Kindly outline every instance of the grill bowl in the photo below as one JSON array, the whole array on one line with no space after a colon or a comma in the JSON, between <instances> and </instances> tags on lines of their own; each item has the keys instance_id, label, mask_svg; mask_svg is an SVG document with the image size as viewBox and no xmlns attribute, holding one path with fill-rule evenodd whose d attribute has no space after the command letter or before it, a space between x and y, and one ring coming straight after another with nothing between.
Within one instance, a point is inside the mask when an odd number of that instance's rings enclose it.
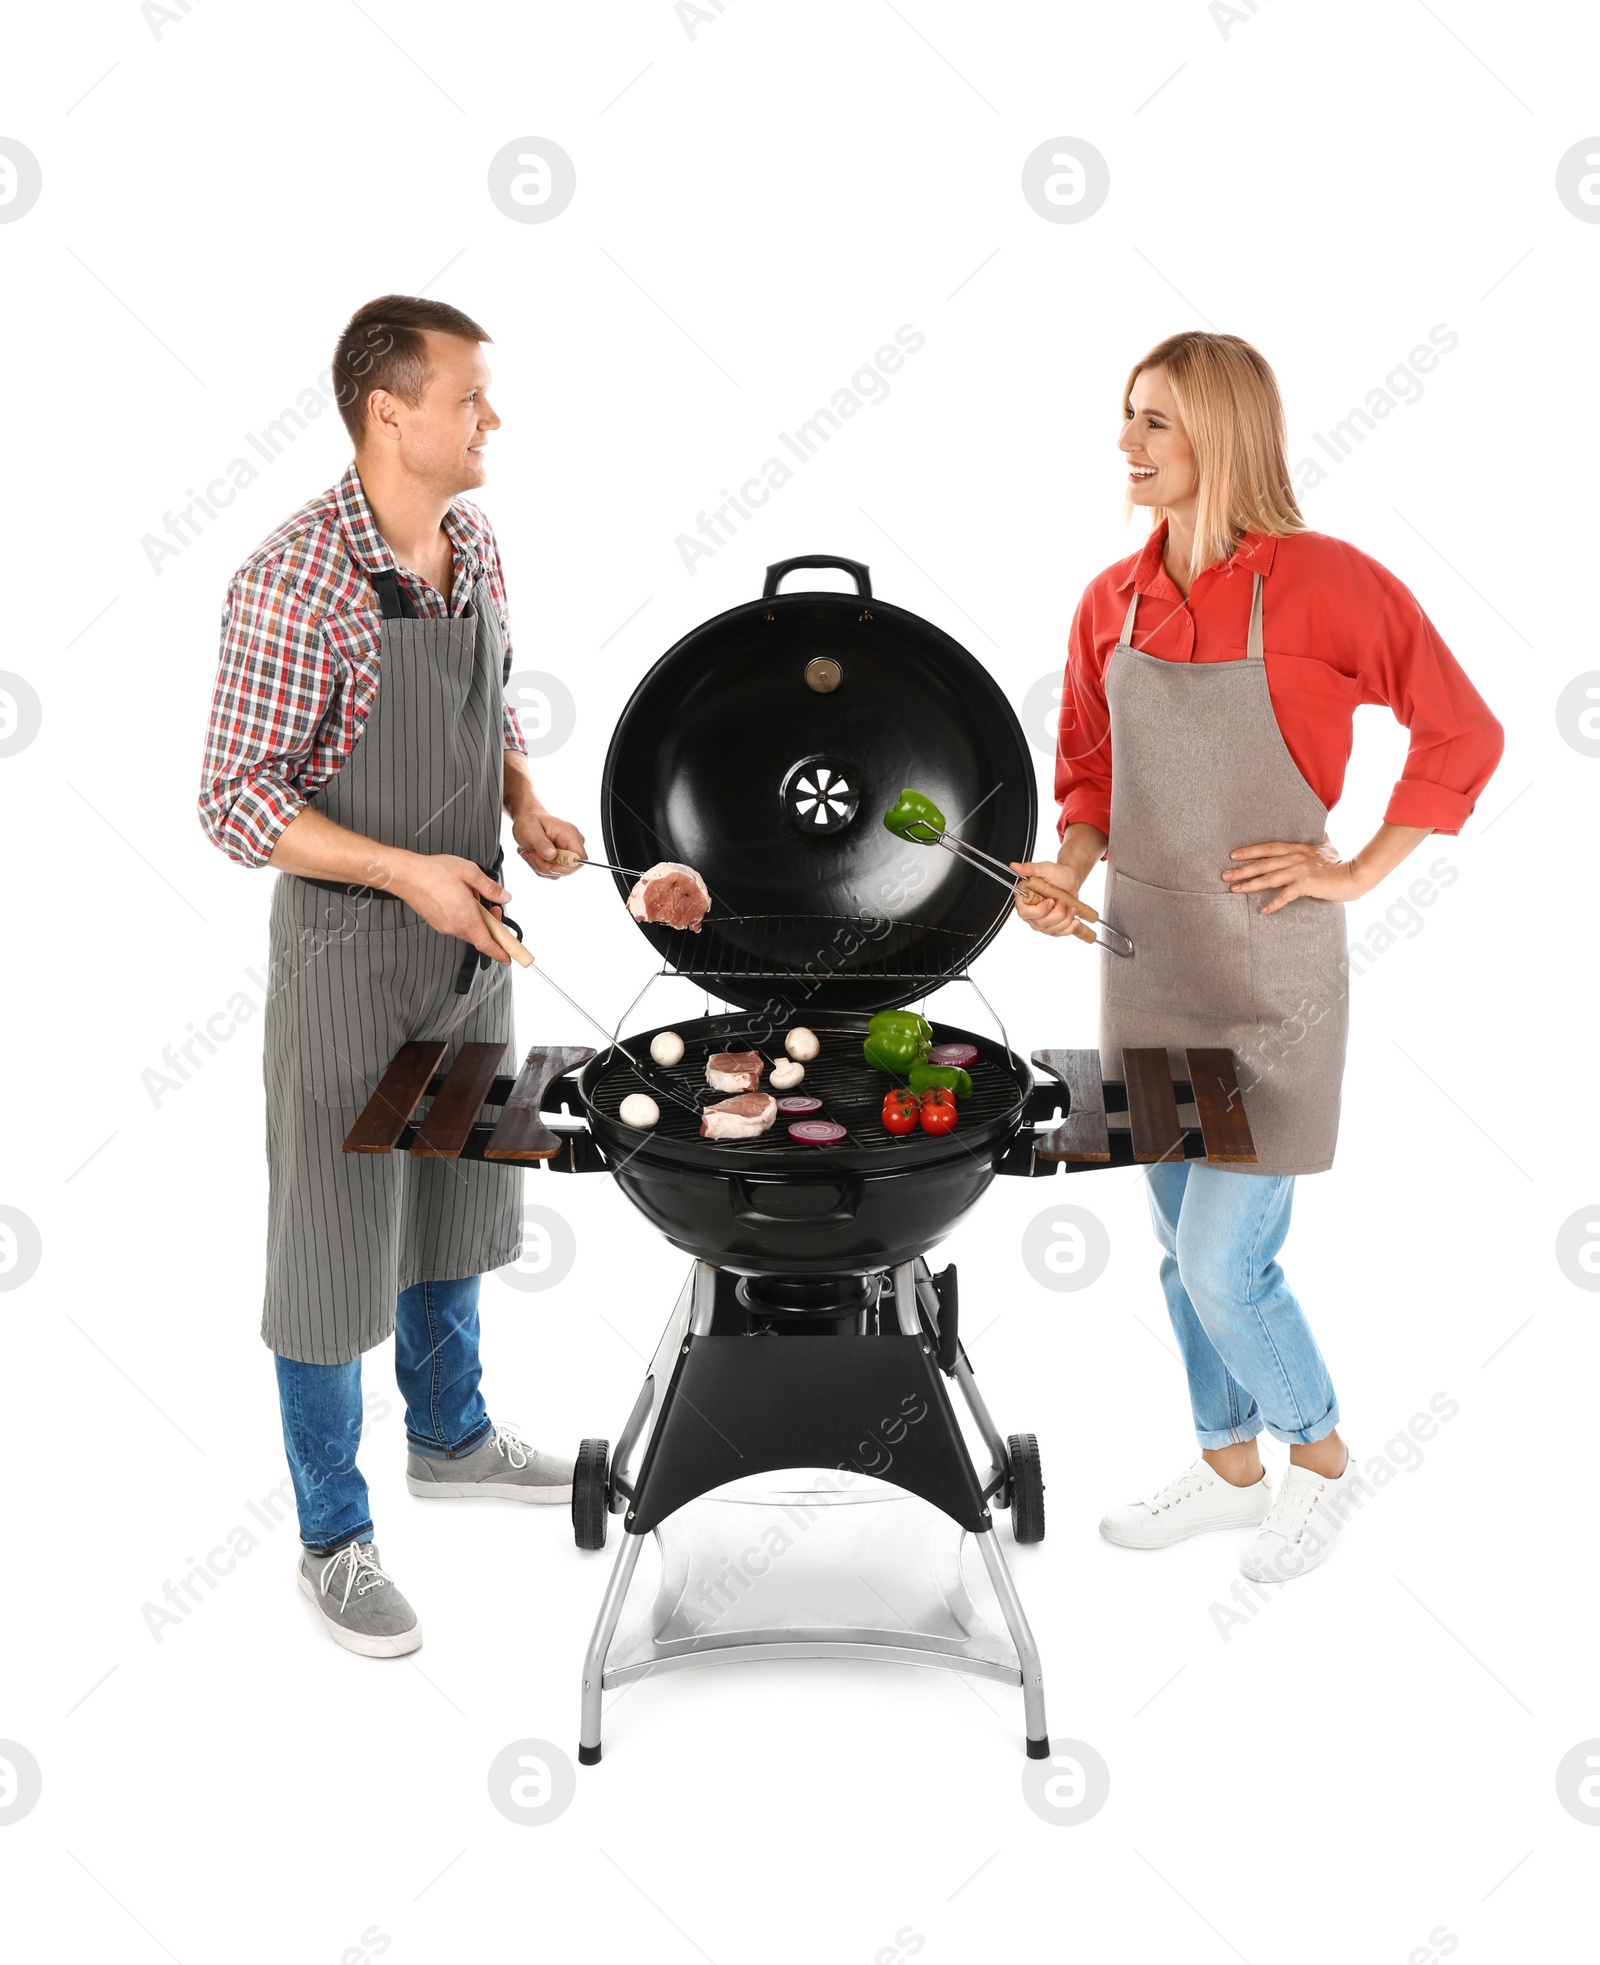
<instances>
[{"instance_id":1,"label":"grill bowl","mask_svg":"<svg viewBox=\"0 0 1600 1965\"><path fill-rule=\"evenodd\" d=\"M645 1068L638 1073L619 1052L604 1051L585 1068L580 1083L587 1119L620 1188L672 1244L697 1258L744 1274L805 1275L862 1273L912 1259L941 1239L983 1194L1021 1124L1032 1074L993 1040L950 1026L934 1025L934 1042L971 1042L978 1050L971 1098L962 1101L957 1129L948 1136L888 1135L878 1117L891 1078L866 1066L860 1055L868 1018L833 1015L811 1023L823 1045L799 1089L824 1100L822 1113L850 1129L842 1145L823 1149L792 1142L782 1114L771 1131L755 1140L728 1142L700 1138L698 1114L678 1101L707 1105L723 1097L704 1083L705 1061L712 1051L758 1049L770 1063L782 1056L783 1029L759 1017L733 1015L684 1021L632 1034L623 1041ZM648 1133L625 1127L617 1114L622 1098L643 1088L661 1106L661 1123ZM649 1064L650 1039L665 1027L675 1029L686 1043L683 1061L669 1070Z\"/></svg>"}]
</instances>

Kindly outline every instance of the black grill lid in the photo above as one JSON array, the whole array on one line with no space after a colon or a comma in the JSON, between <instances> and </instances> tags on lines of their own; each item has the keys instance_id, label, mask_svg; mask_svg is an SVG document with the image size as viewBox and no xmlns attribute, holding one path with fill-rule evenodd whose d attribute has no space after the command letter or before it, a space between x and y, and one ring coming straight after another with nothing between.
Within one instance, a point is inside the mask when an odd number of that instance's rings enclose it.
<instances>
[{"instance_id":1,"label":"black grill lid","mask_svg":"<svg viewBox=\"0 0 1600 1965\"><path fill-rule=\"evenodd\" d=\"M1003 861L1031 857L1038 815L1033 762L1016 716L993 678L967 650L927 620L874 599L865 565L816 555L769 567L763 596L693 629L650 670L621 714L603 768L602 819L608 859L633 868L673 859L698 868L713 898L700 935L640 924L666 964L697 976L720 998L744 1008L870 1010L910 1001L968 964L996 933L1011 905L1004 888L943 849L909 844L886 831L881 817L908 784L932 797L954 832ZM855 577L857 593L776 591L791 569L838 566Z\"/></svg>"}]
</instances>

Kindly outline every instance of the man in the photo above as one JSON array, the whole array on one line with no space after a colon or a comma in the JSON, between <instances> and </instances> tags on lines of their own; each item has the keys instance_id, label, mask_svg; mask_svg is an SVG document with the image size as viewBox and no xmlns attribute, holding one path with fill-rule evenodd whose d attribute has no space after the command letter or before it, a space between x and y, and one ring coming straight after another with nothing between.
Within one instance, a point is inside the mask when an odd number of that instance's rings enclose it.
<instances>
[{"instance_id":1,"label":"man","mask_svg":"<svg viewBox=\"0 0 1600 1965\"><path fill-rule=\"evenodd\" d=\"M361 1354L396 1334L396 1375L406 1408L409 1491L422 1497L568 1501L573 1467L491 1421L479 1389L479 1277L519 1255L522 1170L478 1162L342 1154L342 1140L393 1054L409 1038L507 1043L513 1038L509 967L480 910L511 900L500 881L502 812L521 855L541 878L562 878L557 849L584 852L583 835L540 805L504 682L511 668L502 570L489 521L458 495L485 482L485 442L500 420L489 405L484 331L453 306L391 295L360 308L339 339L332 374L356 456L340 482L279 527L229 585L200 797L201 822L216 845L241 864L279 869L272 900L265 1061L269 1203L263 1338L275 1354L282 1418L301 1531L300 1585L340 1645L367 1656L400 1656L421 1644L417 1616L380 1565L356 1450L361 1430Z\"/></svg>"}]
</instances>

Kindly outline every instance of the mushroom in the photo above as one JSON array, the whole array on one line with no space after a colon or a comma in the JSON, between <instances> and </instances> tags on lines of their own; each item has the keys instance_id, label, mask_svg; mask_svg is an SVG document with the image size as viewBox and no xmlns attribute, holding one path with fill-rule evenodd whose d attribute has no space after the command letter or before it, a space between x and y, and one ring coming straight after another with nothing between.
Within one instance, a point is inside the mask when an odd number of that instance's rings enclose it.
<instances>
[{"instance_id":1,"label":"mushroom","mask_svg":"<svg viewBox=\"0 0 1600 1965\"><path fill-rule=\"evenodd\" d=\"M785 1048L790 1058L803 1062L808 1062L818 1057L821 1043L813 1031L804 1027L797 1027L788 1033L785 1040Z\"/></svg>"},{"instance_id":2,"label":"mushroom","mask_svg":"<svg viewBox=\"0 0 1600 1965\"><path fill-rule=\"evenodd\" d=\"M684 1056L685 1047L683 1039L676 1031L661 1031L652 1039L650 1047L651 1058L659 1065L669 1067L678 1064Z\"/></svg>"},{"instance_id":3,"label":"mushroom","mask_svg":"<svg viewBox=\"0 0 1600 1965\"><path fill-rule=\"evenodd\" d=\"M632 1093L622 1100L619 1109L619 1116L623 1124L641 1130L653 1128L659 1122L660 1110L655 1100L644 1093Z\"/></svg>"}]
</instances>

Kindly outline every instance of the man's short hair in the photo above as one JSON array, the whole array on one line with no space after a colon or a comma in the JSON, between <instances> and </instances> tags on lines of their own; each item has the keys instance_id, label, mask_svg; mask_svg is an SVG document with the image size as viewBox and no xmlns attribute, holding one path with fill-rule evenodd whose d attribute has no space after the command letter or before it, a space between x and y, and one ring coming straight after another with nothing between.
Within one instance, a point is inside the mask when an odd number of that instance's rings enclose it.
<instances>
[{"instance_id":1,"label":"man's short hair","mask_svg":"<svg viewBox=\"0 0 1600 1965\"><path fill-rule=\"evenodd\" d=\"M430 329L477 343L488 343L492 338L464 312L443 302L402 295L387 295L364 304L350 319L338 341L332 363L337 406L357 449L366 433L368 396L373 389L384 389L414 407L420 402L430 374L422 332Z\"/></svg>"}]
</instances>

